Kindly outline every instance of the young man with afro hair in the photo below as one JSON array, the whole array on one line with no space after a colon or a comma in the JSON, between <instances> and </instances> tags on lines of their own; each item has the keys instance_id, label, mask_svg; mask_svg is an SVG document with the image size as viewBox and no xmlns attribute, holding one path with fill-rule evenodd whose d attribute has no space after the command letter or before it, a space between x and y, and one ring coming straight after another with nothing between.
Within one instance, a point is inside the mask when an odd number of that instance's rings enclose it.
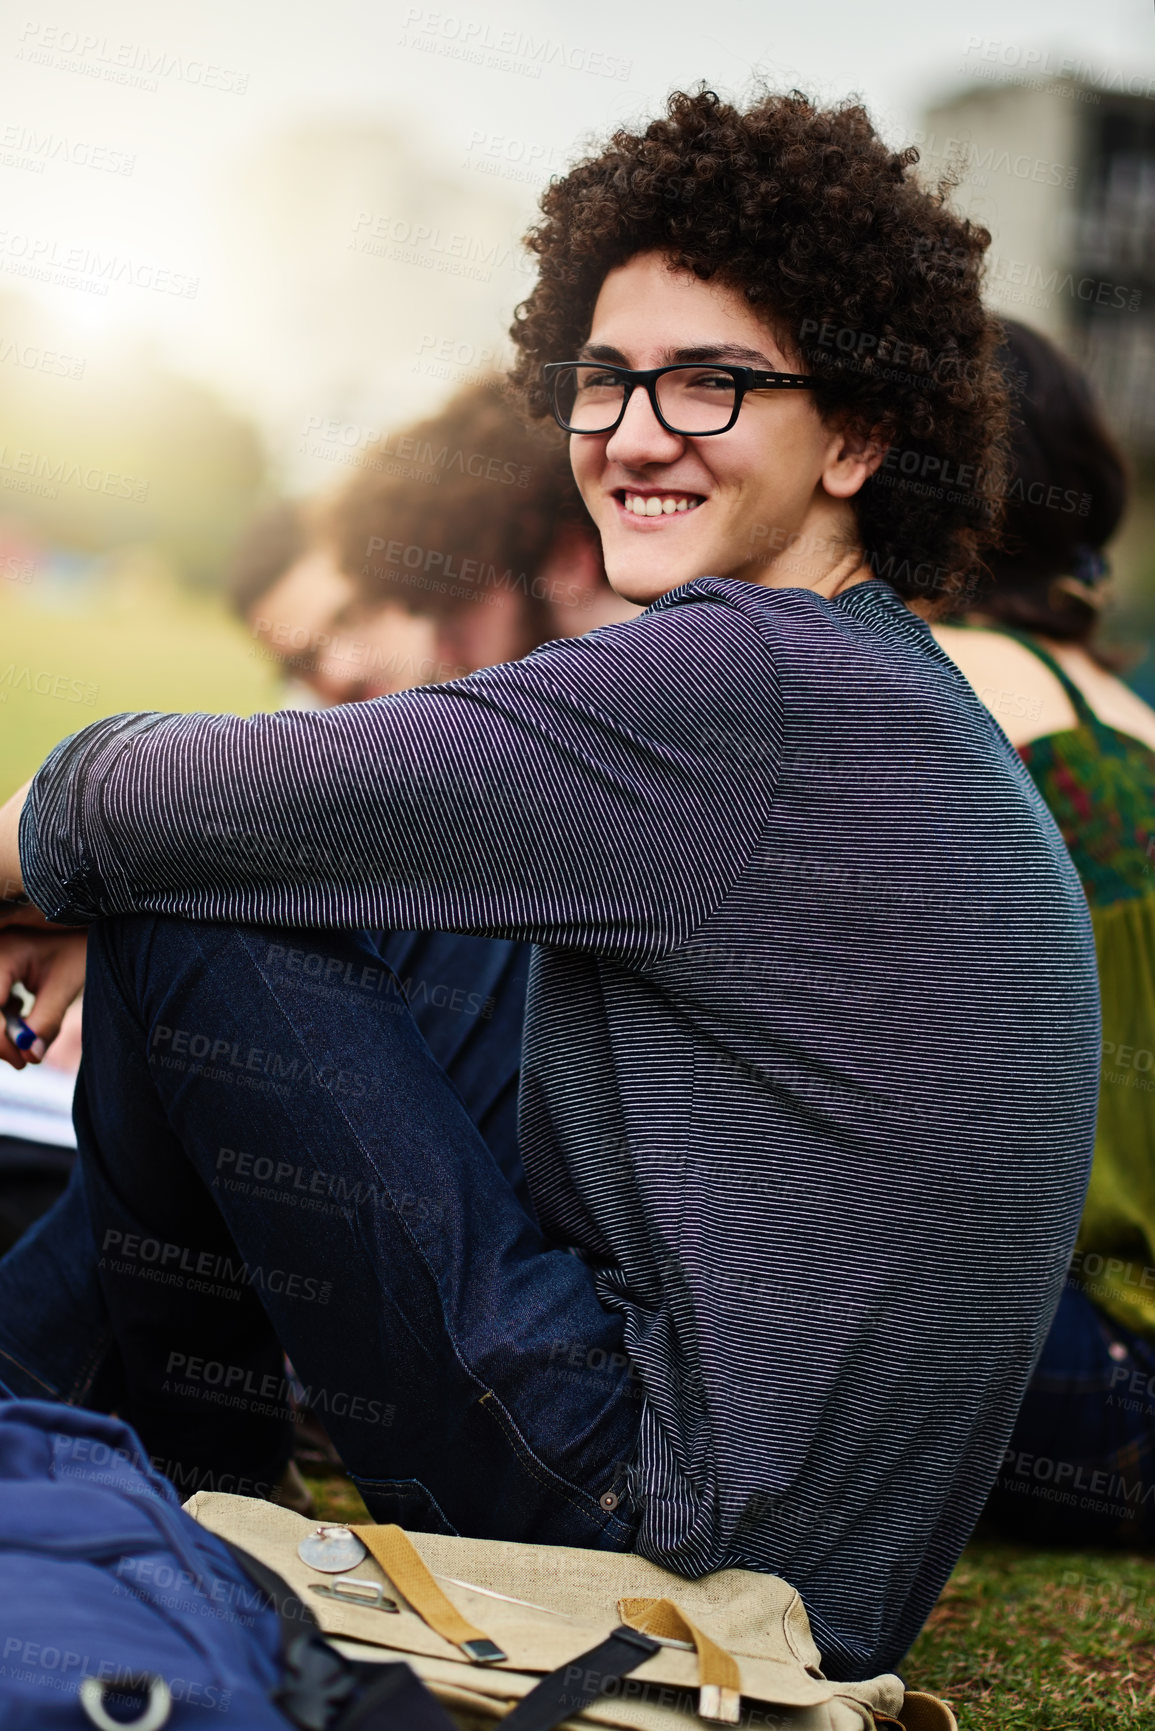
<instances>
[{"instance_id":1,"label":"young man with afro hair","mask_svg":"<svg viewBox=\"0 0 1155 1731\"><path fill-rule=\"evenodd\" d=\"M4 813L0 869L22 874L36 908L89 926L88 1049L76 1115L98 1241L173 1244L250 1270L242 1298L148 1283L128 1253L101 1272L134 1418L145 1436L270 1475L277 1428L208 1407L198 1429L163 1386L172 1349L268 1368L283 1344L306 1382L360 1395L329 1428L374 1517L420 1528L635 1551L689 1577L732 1566L777 1572L801 1590L830 1675L850 1679L895 1666L926 1618L982 1507L1059 1293L1078 1222L1094 1128L1099 1008L1087 907L1059 834L1004 736L936 642L922 614L975 583L1003 476L1006 402L979 282L987 235L954 216L852 104L822 110L795 93L736 108L700 91L578 165L544 194L536 286L516 318L517 376L534 410L560 420L613 587L645 614L452 683L308 716L112 718L66 741ZM360 984L375 960L358 931L379 924L531 938L519 1135L536 1217L524 1213L412 1023ZM361 1187L358 1206L315 1216L216 1183L222 1146Z\"/></svg>"}]
</instances>

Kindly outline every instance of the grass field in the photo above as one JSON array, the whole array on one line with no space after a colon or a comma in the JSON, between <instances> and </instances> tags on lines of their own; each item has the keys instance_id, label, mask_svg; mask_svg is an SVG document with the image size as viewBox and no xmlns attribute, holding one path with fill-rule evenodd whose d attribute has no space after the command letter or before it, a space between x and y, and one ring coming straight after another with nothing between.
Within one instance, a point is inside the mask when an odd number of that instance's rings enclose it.
<instances>
[{"instance_id":1,"label":"grass field","mask_svg":"<svg viewBox=\"0 0 1155 1731\"><path fill-rule=\"evenodd\" d=\"M4 796L29 776L56 742L97 718L125 710L150 709L252 712L276 702L276 683L268 662L254 652L255 646L219 602L190 596L174 588L128 579L75 605L48 607L20 594L11 583L0 585L0 795Z\"/></svg>"},{"instance_id":2,"label":"grass field","mask_svg":"<svg viewBox=\"0 0 1155 1731\"><path fill-rule=\"evenodd\" d=\"M1150 1731L1155 1724L1155 1559L1106 1553L1044 1552L990 1540L975 1540L964 1554L921 1636L903 1664L910 1685L928 1689L951 1701L963 1731Z\"/></svg>"}]
</instances>

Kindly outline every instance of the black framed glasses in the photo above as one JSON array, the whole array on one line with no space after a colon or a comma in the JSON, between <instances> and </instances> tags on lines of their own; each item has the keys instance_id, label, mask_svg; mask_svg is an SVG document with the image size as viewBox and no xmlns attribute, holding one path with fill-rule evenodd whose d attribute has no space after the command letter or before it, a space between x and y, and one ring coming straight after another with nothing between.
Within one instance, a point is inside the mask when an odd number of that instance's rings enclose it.
<instances>
[{"instance_id":1,"label":"black framed glasses","mask_svg":"<svg viewBox=\"0 0 1155 1731\"><path fill-rule=\"evenodd\" d=\"M751 391L811 388L814 381L805 375L726 364L679 363L648 370L638 370L597 362L570 363L556 362L543 365L552 413L562 429L570 433L607 434L619 426L633 389L645 388L656 418L665 430L675 435L701 437L724 433L734 426L746 394Z\"/></svg>"}]
</instances>

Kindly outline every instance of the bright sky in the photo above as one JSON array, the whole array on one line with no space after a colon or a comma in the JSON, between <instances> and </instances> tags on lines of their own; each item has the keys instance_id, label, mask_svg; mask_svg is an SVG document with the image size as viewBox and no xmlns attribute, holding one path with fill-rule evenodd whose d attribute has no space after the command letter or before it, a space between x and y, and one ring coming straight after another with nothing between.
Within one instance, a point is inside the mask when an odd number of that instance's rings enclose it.
<instances>
[{"instance_id":1,"label":"bright sky","mask_svg":"<svg viewBox=\"0 0 1155 1731\"><path fill-rule=\"evenodd\" d=\"M971 0L961 7L943 0L698 0L649 5L612 0L466 0L454 10L404 0L20 0L0 26L0 288L43 297L79 347L128 328L152 338L165 359L211 378L225 372L230 301L229 259L221 241L221 213L235 197L236 177L266 143L303 122L393 124L425 163L438 158L451 173L485 155L508 169L491 187L531 209L535 189L586 140L656 110L670 88L704 79L725 93L741 92L756 73L778 88L796 84L824 99L859 92L892 142L909 139L927 103L999 67L1054 76L1066 57L1155 82L1155 28L1148 0ZM35 280L29 264L60 269L90 248L129 257L163 287L113 286L107 296ZM195 277L196 297L178 291Z\"/></svg>"}]
</instances>

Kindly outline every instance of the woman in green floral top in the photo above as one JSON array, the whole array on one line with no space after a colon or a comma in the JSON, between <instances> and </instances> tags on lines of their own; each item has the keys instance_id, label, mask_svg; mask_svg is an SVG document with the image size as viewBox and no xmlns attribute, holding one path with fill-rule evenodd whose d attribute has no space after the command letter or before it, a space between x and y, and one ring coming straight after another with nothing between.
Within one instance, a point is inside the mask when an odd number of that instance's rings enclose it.
<instances>
[{"instance_id":1,"label":"woman in green floral top","mask_svg":"<svg viewBox=\"0 0 1155 1731\"><path fill-rule=\"evenodd\" d=\"M1070 1275L987 1510L1007 1532L1068 1543L1149 1545L1155 1536L1155 713L1119 679L1094 641L1106 567L1100 551L1120 521L1126 501L1125 466L1080 372L1041 335L1007 321L1007 370L1016 386L1015 475L1007 505L1005 552L993 562L994 585L966 621L936 628L936 636L1004 727L1059 825L1084 886L1094 923L1103 1015L1103 1057L1097 1137L1091 1180Z\"/></svg>"}]
</instances>

